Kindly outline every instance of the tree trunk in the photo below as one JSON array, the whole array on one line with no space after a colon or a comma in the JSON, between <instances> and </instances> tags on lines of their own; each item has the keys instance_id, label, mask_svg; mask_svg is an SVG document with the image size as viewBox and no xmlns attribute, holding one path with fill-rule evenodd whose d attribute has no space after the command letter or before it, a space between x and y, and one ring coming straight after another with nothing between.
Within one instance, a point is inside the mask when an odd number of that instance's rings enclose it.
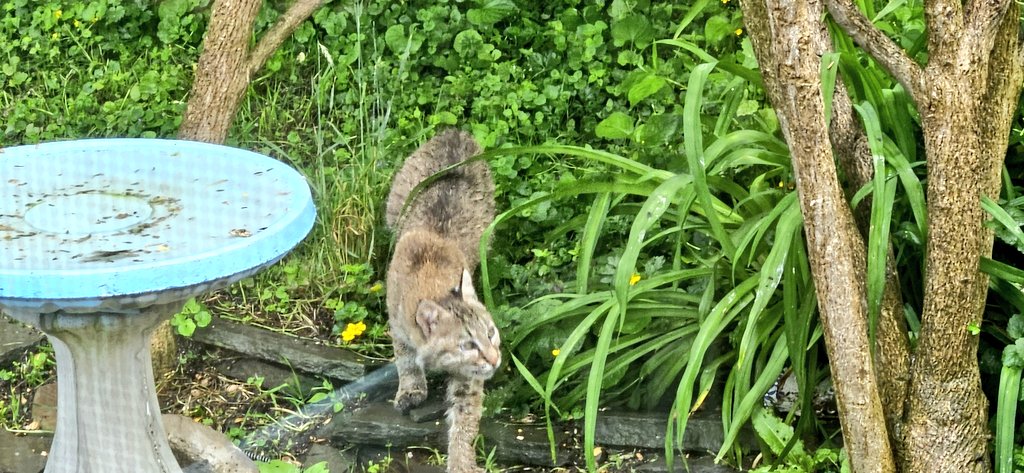
<instances>
[{"instance_id":1,"label":"tree trunk","mask_svg":"<svg viewBox=\"0 0 1024 473\"><path fill-rule=\"evenodd\" d=\"M779 117L786 140L790 147L803 216L812 273L814 277L826 348L829 355L845 444L850 455L853 470L859 473L896 471L868 342L865 272L865 245L858 231L838 178L829 139L820 79L820 57L829 50L830 40L823 21L824 4L816 0L795 3L782 0L750 0L741 3L769 97Z\"/></svg>"},{"instance_id":2,"label":"tree trunk","mask_svg":"<svg viewBox=\"0 0 1024 473\"><path fill-rule=\"evenodd\" d=\"M967 328L981 323L988 280L977 268L981 257L991 255L993 233L982 225L986 217L980 207L981 196L998 196L1000 170L1007 144L1010 120L1021 89L1023 49L1018 39L1019 28L1016 4L1009 0L961 2L957 0L932 0L925 3L928 36L929 64L922 69L871 24L850 1L833 0L829 7L836 21L903 84L914 99L920 113L928 165L928 194L929 232L927 236L925 294L920 337L912 364L903 443L907 448L900 469L911 472L948 472L989 471L987 401L981 390L976 338Z\"/></svg>"},{"instance_id":3,"label":"tree trunk","mask_svg":"<svg viewBox=\"0 0 1024 473\"><path fill-rule=\"evenodd\" d=\"M324 0L296 0L254 47L250 48L250 40L253 35L253 24L263 4L263 0L217 0L214 4L196 71L188 103L178 133L178 138L219 144L224 142L253 74L263 67L266 61L285 39L322 4ZM154 333L152 346L155 376L159 379L174 368L176 345L173 328L165 321Z\"/></svg>"},{"instance_id":4,"label":"tree trunk","mask_svg":"<svg viewBox=\"0 0 1024 473\"><path fill-rule=\"evenodd\" d=\"M249 41L252 35L253 22L262 4L262 0L219 0L214 4L196 71L190 96L178 134L179 138L214 143L224 143L240 102L249 83L250 73L248 62Z\"/></svg>"},{"instance_id":5,"label":"tree trunk","mask_svg":"<svg viewBox=\"0 0 1024 473\"><path fill-rule=\"evenodd\" d=\"M214 5L185 114L178 134L179 138L223 144L253 74L262 68L268 58L293 31L318 8L322 5L323 0L296 0L254 47L250 48L250 40L253 34L253 24L262 4L262 0L218 0Z\"/></svg>"}]
</instances>

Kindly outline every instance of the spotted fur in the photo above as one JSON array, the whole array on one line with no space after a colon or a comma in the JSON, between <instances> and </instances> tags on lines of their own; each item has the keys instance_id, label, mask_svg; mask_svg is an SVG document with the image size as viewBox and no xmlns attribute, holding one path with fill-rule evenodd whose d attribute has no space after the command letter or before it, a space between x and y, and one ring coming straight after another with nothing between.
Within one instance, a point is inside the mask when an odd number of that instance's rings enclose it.
<instances>
[{"instance_id":1,"label":"spotted fur","mask_svg":"<svg viewBox=\"0 0 1024 473\"><path fill-rule=\"evenodd\" d=\"M493 375L501 363L500 336L490 314L478 298L472 283L472 274L479 261L478 250L483 231L494 218L494 187L489 168L482 162L469 163L439 178L406 203L415 186L440 170L478 155L481 148L469 134L448 130L431 139L410 156L396 175L388 198L386 217L388 224L398 235L387 277L387 304L400 384L393 404L404 412L421 403L427 396L426 371L445 372L449 377L447 393L449 434L448 473L478 473L473 444L478 431L481 414L484 382Z\"/></svg>"}]
</instances>

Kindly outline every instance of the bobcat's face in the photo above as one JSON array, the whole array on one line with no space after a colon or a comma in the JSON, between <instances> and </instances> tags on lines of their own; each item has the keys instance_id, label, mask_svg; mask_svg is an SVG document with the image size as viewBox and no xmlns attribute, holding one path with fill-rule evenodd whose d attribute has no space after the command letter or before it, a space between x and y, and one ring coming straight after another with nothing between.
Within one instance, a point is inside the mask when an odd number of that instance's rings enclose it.
<instances>
[{"instance_id":1,"label":"bobcat's face","mask_svg":"<svg viewBox=\"0 0 1024 473\"><path fill-rule=\"evenodd\" d=\"M500 336L489 312L477 298L469 277L468 272L464 272L461 286L439 301L423 300L417 310L417 321L426 338L426 345L420 349L420 356L425 368L439 370L469 378L490 379L501 364Z\"/></svg>"},{"instance_id":2,"label":"bobcat's face","mask_svg":"<svg viewBox=\"0 0 1024 473\"><path fill-rule=\"evenodd\" d=\"M453 340L457 346L451 350L450 358L452 367L449 371L456 372L470 378L487 379L494 375L500 364L501 360L500 343L500 336L490 314L479 302L466 300L464 304L453 304L452 311L455 317L462 320L462 329L458 337Z\"/></svg>"}]
</instances>

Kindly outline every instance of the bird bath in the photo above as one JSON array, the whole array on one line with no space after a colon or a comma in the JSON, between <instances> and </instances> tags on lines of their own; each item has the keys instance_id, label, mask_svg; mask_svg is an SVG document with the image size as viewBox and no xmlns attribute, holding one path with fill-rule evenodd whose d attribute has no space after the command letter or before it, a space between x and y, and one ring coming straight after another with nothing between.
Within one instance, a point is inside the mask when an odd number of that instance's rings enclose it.
<instances>
[{"instance_id":1,"label":"bird bath","mask_svg":"<svg viewBox=\"0 0 1024 473\"><path fill-rule=\"evenodd\" d=\"M45 472L181 472L169 448L161 421L150 361L149 336L158 324L180 310L187 298L223 287L250 275L280 259L307 235L316 216L307 182L293 169L271 158L244 150L196 142L144 139L103 139L58 142L0 149L0 310L45 332L54 347L59 383L57 425Z\"/></svg>"}]
</instances>

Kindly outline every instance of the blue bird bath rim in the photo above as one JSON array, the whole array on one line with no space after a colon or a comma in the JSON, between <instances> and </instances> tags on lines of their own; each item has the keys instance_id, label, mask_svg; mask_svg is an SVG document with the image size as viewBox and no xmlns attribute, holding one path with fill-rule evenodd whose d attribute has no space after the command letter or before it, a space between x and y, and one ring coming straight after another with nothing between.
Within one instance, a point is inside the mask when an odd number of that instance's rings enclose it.
<instances>
[{"instance_id":1,"label":"blue bird bath rim","mask_svg":"<svg viewBox=\"0 0 1024 473\"><path fill-rule=\"evenodd\" d=\"M89 139L0 148L0 307L14 310L73 312L143 306L177 300L233 283L280 259L308 234L316 217L307 180L286 164L261 154L230 147L199 142L153 139Z\"/></svg>"}]
</instances>

